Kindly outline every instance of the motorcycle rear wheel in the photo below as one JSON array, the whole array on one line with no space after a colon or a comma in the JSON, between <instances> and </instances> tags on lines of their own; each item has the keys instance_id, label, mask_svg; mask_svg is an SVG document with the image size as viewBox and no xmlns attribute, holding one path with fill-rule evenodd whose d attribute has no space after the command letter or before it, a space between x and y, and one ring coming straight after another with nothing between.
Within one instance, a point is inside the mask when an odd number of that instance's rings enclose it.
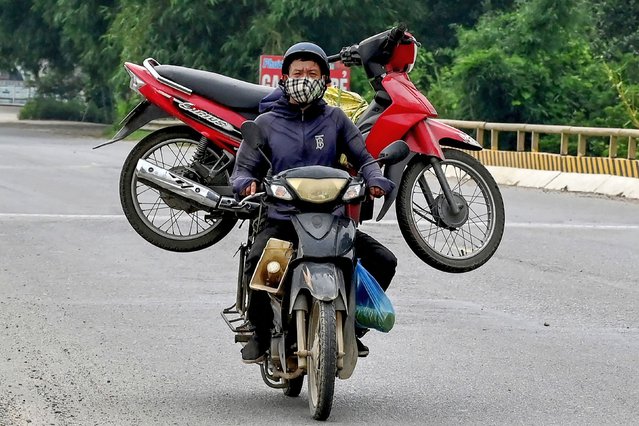
<instances>
[{"instance_id":1,"label":"motorcycle rear wheel","mask_svg":"<svg viewBox=\"0 0 639 426\"><path fill-rule=\"evenodd\" d=\"M337 372L337 354L335 305L331 302L325 302L314 299L309 317L307 339L307 348L311 355L307 358L308 390L308 395L310 412L315 420L326 420L329 416L332 408L335 380Z\"/></svg>"},{"instance_id":2,"label":"motorcycle rear wheel","mask_svg":"<svg viewBox=\"0 0 639 426\"><path fill-rule=\"evenodd\" d=\"M134 230L146 240L157 247L173 252L191 252L206 248L216 243L227 235L232 229L237 221L235 217L227 215L215 218L210 217L208 212L196 208L190 203L165 191L161 191L138 181L135 175L135 168L140 158L179 174L185 173L198 146L199 134L183 126L162 129L152 133L141 140L128 155L121 171L119 188L121 204L125 215ZM207 152L209 162L218 160L221 154L210 149ZM229 185L229 177L226 171L215 185Z\"/></svg>"},{"instance_id":3,"label":"motorcycle rear wheel","mask_svg":"<svg viewBox=\"0 0 639 426\"><path fill-rule=\"evenodd\" d=\"M440 163L455 199L463 206L463 213L467 217L455 217L450 213L442 191L431 164L423 157L409 164L403 176L398 193L396 207L397 216L400 229L405 240L414 253L423 261L433 267L444 272L459 273L474 270L488 261L496 251L503 235L505 218L502 196L494 179L483 165L470 155L455 149L444 149L445 159ZM429 191L435 201L430 206L424 191ZM451 225L455 220L460 223Z\"/></svg>"}]
</instances>

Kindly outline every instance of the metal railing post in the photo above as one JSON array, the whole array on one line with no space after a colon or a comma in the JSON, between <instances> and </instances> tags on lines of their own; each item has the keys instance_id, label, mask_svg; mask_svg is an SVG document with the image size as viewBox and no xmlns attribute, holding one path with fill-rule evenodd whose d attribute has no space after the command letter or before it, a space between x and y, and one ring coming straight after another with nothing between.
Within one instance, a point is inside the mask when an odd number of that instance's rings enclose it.
<instances>
[{"instance_id":1,"label":"metal railing post","mask_svg":"<svg viewBox=\"0 0 639 426\"><path fill-rule=\"evenodd\" d=\"M532 133L531 131L531 151L534 152L539 152L539 141L540 137L538 132L533 131Z\"/></svg>"},{"instance_id":2,"label":"metal railing post","mask_svg":"<svg viewBox=\"0 0 639 426\"><path fill-rule=\"evenodd\" d=\"M483 128L478 127L474 130L476 130L476 139L479 145L483 147L484 147L484 133Z\"/></svg>"},{"instance_id":3,"label":"metal railing post","mask_svg":"<svg viewBox=\"0 0 639 426\"><path fill-rule=\"evenodd\" d=\"M618 154L618 149L617 136L613 135L610 136L609 147L609 158L616 158Z\"/></svg>"},{"instance_id":4,"label":"metal railing post","mask_svg":"<svg viewBox=\"0 0 639 426\"><path fill-rule=\"evenodd\" d=\"M521 152L525 150L525 131L519 130L517 132L517 152Z\"/></svg>"},{"instance_id":5,"label":"metal railing post","mask_svg":"<svg viewBox=\"0 0 639 426\"><path fill-rule=\"evenodd\" d=\"M585 135L580 133L578 136L578 142L577 157L581 157L586 155L587 148L586 137Z\"/></svg>"},{"instance_id":6,"label":"metal railing post","mask_svg":"<svg viewBox=\"0 0 639 426\"><path fill-rule=\"evenodd\" d=\"M498 145L499 131L494 129L491 129L491 150L497 150L499 149Z\"/></svg>"},{"instance_id":7,"label":"metal railing post","mask_svg":"<svg viewBox=\"0 0 639 426\"><path fill-rule=\"evenodd\" d=\"M569 139L569 135L566 133L562 132L561 135L560 155L565 156L568 154Z\"/></svg>"}]
</instances>

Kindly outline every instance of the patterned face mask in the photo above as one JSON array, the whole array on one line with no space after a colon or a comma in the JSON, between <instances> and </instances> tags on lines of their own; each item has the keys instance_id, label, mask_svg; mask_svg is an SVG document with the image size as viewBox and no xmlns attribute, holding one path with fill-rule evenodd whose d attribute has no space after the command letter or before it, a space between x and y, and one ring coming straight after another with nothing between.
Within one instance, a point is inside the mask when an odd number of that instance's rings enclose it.
<instances>
[{"instance_id":1,"label":"patterned face mask","mask_svg":"<svg viewBox=\"0 0 639 426\"><path fill-rule=\"evenodd\" d=\"M301 78L288 78L284 83L284 89L287 95L288 95L295 101L300 104L308 104L322 97L326 89L326 82L322 79L314 79L307 77L303 77Z\"/></svg>"}]
</instances>

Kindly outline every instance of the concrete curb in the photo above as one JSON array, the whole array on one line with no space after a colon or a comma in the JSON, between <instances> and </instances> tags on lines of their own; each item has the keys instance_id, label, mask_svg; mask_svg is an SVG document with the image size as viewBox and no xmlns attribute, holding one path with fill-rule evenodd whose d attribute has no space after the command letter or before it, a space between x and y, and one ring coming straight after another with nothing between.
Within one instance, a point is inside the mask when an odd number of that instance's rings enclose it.
<instances>
[{"instance_id":1,"label":"concrete curb","mask_svg":"<svg viewBox=\"0 0 639 426\"><path fill-rule=\"evenodd\" d=\"M85 129L89 130L91 135L93 135L98 131L102 130L110 126L96 123L58 120L19 120L18 117L19 111L21 107L17 106L10 106L2 105L0 108L0 126L4 127L33 128L79 129L77 130Z\"/></svg>"},{"instance_id":2,"label":"concrete curb","mask_svg":"<svg viewBox=\"0 0 639 426\"><path fill-rule=\"evenodd\" d=\"M104 124L85 122L59 121L57 120L8 120L1 116L0 117L0 125L11 127L35 127L40 128L44 127L55 128L85 128L94 130L95 129L103 129L109 126Z\"/></svg>"},{"instance_id":3,"label":"concrete curb","mask_svg":"<svg viewBox=\"0 0 639 426\"><path fill-rule=\"evenodd\" d=\"M596 194L633 199L639 199L639 179L634 178L599 174L564 173L556 171L544 171L492 166L486 166L499 185L505 185L561 191L595 193Z\"/></svg>"}]
</instances>

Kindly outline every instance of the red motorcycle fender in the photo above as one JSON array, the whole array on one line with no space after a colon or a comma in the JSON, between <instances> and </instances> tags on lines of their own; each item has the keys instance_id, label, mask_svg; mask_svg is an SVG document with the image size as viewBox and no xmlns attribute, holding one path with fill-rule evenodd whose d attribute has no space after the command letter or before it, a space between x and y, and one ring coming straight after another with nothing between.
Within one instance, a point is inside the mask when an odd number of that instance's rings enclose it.
<instances>
[{"instance_id":1,"label":"red motorcycle fender","mask_svg":"<svg viewBox=\"0 0 639 426\"><path fill-rule=\"evenodd\" d=\"M482 148L477 141L465 133L453 127L434 119L425 119L415 124L405 136L405 140L412 152L404 161L393 165L385 166L384 173L385 177L391 180L395 183L396 187L390 194L386 194L384 203L375 221L378 221L382 219L389 209L396 197L405 167L416 154L422 154L443 159L444 155L441 146L449 146L462 149L475 150L481 150Z\"/></svg>"},{"instance_id":2,"label":"red motorcycle fender","mask_svg":"<svg viewBox=\"0 0 639 426\"><path fill-rule=\"evenodd\" d=\"M444 157L441 147L442 145L456 148L479 151L483 149L476 140L464 132L435 119L426 119L416 124L407 134L405 140L412 151L418 153L443 159Z\"/></svg>"},{"instance_id":3,"label":"red motorcycle fender","mask_svg":"<svg viewBox=\"0 0 639 426\"><path fill-rule=\"evenodd\" d=\"M395 186L393 190L389 193L385 194L384 199L384 203L377 216L375 221L380 221L385 215L395 200L398 193L401 181L405 168L413 157L416 155L415 152L411 152L404 160L398 163L387 165L384 166L384 176L388 179L394 182Z\"/></svg>"},{"instance_id":4,"label":"red motorcycle fender","mask_svg":"<svg viewBox=\"0 0 639 426\"><path fill-rule=\"evenodd\" d=\"M171 117L168 113L157 106L151 103L147 100L144 100L133 109L129 113L121 122L122 127L113 138L106 142L96 146L92 149L97 149L104 146L109 145L123 139L131 134L151 121L160 118Z\"/></svg>"}]
</instances>

